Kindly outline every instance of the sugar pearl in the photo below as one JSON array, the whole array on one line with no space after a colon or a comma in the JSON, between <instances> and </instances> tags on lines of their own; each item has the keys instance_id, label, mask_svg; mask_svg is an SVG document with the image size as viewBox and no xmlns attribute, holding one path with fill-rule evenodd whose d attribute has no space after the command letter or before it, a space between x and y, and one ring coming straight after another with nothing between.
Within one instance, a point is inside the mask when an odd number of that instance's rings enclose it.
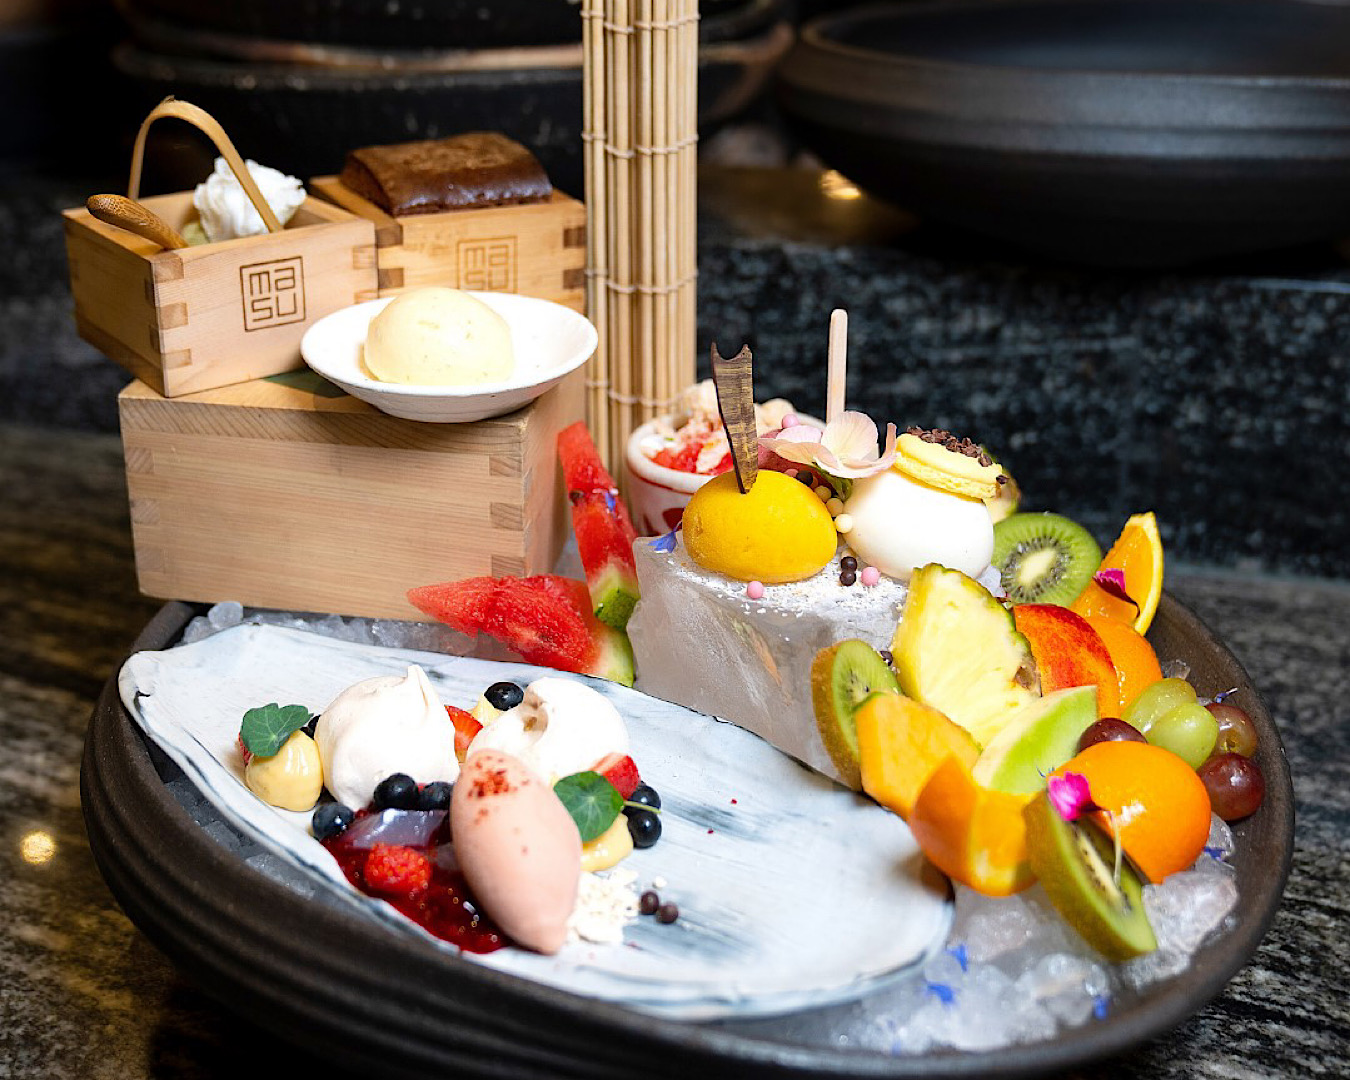
<instances>
[{"instance_id":1,"label":"sugar pearl","mask_svg":"<svg viewBox=\"0 0 1350 1080\"><path fill-rule=\"evenodd\" d=\"M747 583L746 590L746 594L749 599L758 600L763 598L765 591L764 584L757 580L753 580Z\"/></svg>"},{"instance_id":2,"label":"sugar pearl","mask_svg":"<svg viewBox=\"0 0 1350 1080\"><path fill-rule=\"evenodd\" d=\"M835 527L839 533L844 534L848 533L853 527L853 519L851 515L846 513L840 513L834 520Z\"/></svg>"},{"instance_id":3,"label":"sugar pearl","mask_svg":"<svg viewBox=\"0 0 1350 1080\"><path fill-rule=\"evenodd\" d=\"M831 515L836 517L843 511L844 503L837 496L827 499L826 506Z\"/></svg>"},{"instance_id":4,"label":"sugar pearl","mask_svg":"<svg viewBox=\"0 0 1350 1080\"><path fill-rule=\"evenodd\" d=\"M792 413L788 413L782 418L781 427L784 429L796 426L800 423L799 417Z\"/></svg>"},{"instance_id":5,"label":"sugar pearl","mask_svg":"<svg viewBox=\"0 0 1350 1080\"><path fill-rule=\"evenodd\" d=\"M814 492L823 502L828 500L831 497L832 493L830 488L824 485L815 487Z\"/></svg>"},{"instance_id":6,"label":"sugar pearl","mask_svg":"<svg viewBox=\"0 0 1350 1080\"><path fill-rule=\"evenodd\" d=\"M798 470L794 468L790 468L785 471L785 475L792 478L796 478L798 475Z\"/></svg>"},{"instance_id":7,"label":"sugar pearl","mask_svg":"<svg viewBox=\"0 0 1350 1080\"><path fill-rule=\"evenodd\" d=\"M866 566L861 573L861 581L864 586L874 586L878 584L881 576L880 571L876 566Z\"/></svg>"}]
</instances>

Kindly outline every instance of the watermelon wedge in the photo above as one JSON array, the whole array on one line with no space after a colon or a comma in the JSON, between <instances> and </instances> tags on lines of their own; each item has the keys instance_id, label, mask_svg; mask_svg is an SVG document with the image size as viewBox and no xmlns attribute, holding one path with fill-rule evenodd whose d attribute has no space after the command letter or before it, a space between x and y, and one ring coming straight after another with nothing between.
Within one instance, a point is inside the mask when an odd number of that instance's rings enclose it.
<instances>
[{"instance_id":1,"label":"watermelon wedge","mask_svg":"<svg viewBox=\"0 0 1350 1080\"><path fill-rule=\"evenodd\" d=\"M411 589L406 596L417 609L466 634L486 633L515 651L528 663L578 673L596 675L631 687L634 681L633 653L626 634L601 622L592 612L590 595L584 582L555 575L539 575L527 578L483 576Z\"/></svg>"},{"instance_id":2,"label":"watermelon wedge","mask_svg":"<svg viewBox=\"0 0 1350 1080\"><path fill-rule=\"evenodd\" d=\"M595 616L618 631L625 628L640 594L632 549L637 534L612 477L605 468L584 423L578 422L561 431L558 438L558 450L572 513L572 522Z\"/></svg>"}]
</instances>

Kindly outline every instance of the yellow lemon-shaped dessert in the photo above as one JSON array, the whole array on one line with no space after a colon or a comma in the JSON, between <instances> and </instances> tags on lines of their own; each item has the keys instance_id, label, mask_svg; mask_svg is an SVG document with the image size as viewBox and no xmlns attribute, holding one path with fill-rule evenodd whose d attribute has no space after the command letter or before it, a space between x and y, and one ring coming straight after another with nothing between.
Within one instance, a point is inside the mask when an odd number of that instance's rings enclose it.
<instances>
[{"instance_id":1,"label":"yellow lemon-shaped dessert","mask_svg":"<svg viewBox=\"0 0 1350 1080\"><path fill-rule=\"evenodd\" d=\"M829 511L813 491L798 481L778 472L761 471L748 493L740 494L734 472L723 473L697 489L683 515L683 539L689 555L701 567L743 581L757 580L767 584L795 581L813 576L827 565L836 551L838 537Z\"/></svg>"}]
</instances>

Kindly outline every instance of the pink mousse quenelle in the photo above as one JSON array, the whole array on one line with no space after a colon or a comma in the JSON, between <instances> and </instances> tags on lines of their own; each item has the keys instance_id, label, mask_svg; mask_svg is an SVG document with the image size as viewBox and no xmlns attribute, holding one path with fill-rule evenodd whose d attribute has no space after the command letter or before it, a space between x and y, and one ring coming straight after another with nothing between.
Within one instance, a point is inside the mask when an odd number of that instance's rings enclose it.
<instances>
[{"instance_id":1,"label":"pink mousse quenelle","mask_svg":"<svg viewBox=\"0 0 1350 1080\"><path fill-rule=\"evenodd\" d=\"M543 953L556 953L566 941L568 921L575 905L581 870L581 839L573 819L547 783L517 758L497 750L481 750L467 758L452 797L450 813L456 856L462 873L485 911L516 943Z\"/></svg>"}]
</instances>

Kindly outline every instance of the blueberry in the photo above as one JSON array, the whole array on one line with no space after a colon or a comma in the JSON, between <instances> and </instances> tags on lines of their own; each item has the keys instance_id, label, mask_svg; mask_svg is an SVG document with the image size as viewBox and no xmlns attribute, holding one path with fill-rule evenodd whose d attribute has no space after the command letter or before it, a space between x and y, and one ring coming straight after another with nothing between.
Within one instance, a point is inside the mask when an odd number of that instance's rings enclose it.
<instances>
[{"instance_id":1,"label":"blueberry","mask_svg":"<svg viewBox=\"0 0 1350 1080\"><path fill-rule=\"evenodd\" d=\"M627 825L635 848L644 849L653 846L660 837L662 828L659 815L650 809L626 809Z\"/></svg>"},{"instance_id":2,"label":"blueberry","mask_svg":"<svg viewBox=\"0 0 1350 1080\"><path fill-rule=\"evenodd\" d=\"M508 681L501 681L491 685L484 691L484 697L491 706L500 711L506 711L518 705L523 701L524 692L522 688L516 684Z\"/></svg>"},{"instance_id":3,"label":"blueberry","mask_svg":"<svg viewBox=\"0 0 1350 1080\"><path fill-rule=\"evenodd\" d=\"M315 737L317 724L320 714L315 713L311 715L309 720L301 730L312 739Z\"/></svg>"},{"instance_id":4,"label":"blueberry","mask_svg":"<svg viewBox=\"0 0 1350 1080\"><path fill-rule=\"evenodd\" d=\"M644 782L640 782L626 801L655 809L659 809L662 805L660 796L654 788Z\"/></svg>"},{"instance_id":5,"label":"blueberry","mask_svg":"<svg viewBox=\"0 0 1350 1080\"><path fill-rule=\"evenodd\" d=\"M372 806L377 810L392 809L411 810L418 807L419 792L416 782L407 774L395 773L382 780L375 789L372 799Z\"/></svg>"},{"instance_id":6,"label":"blueberry","mask_svg":"<svg viewBox=\"0 0 1350 1080\"><path fill-rule=\"evenodd\" d=\"M311 826L314 836L320 841L336 837L346 830L355 820L355 812L348 807L335 801L318 805L312 816Z\"/></svg>"},{"instance_id":7,"label":"blueberry","mask_svg":"<svg viewBox=\"0 0 1350 1080\"><path fill-rule=\"evenodd\" d=\"M453 784L445 781L435 781L426 785L420 790L417 802L416 809L421 810L444 810L450 807L453 788Z\"/></svg>"}]
</instances>

